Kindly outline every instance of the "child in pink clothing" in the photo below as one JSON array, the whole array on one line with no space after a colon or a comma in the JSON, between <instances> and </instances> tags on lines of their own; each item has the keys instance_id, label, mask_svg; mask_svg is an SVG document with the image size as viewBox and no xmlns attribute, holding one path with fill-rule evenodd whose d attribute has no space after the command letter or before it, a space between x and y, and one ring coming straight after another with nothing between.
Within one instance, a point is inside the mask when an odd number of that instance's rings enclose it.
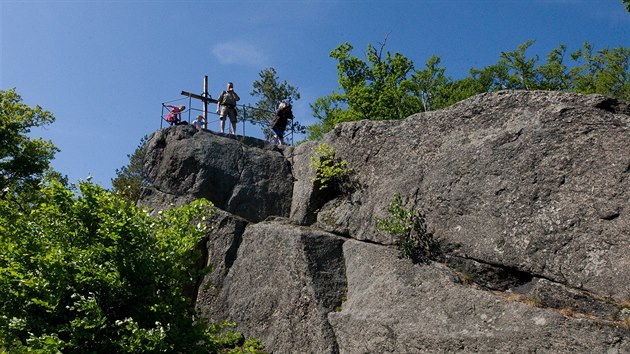
<instances>
[{"instance_id":1,"label":"child in pink clothing","mask_svg":"<svg viewBox=\"0 0 630 354\"><path fill-rule=\"evenodd\" d=\"M166 117L165 121L169 122L171 126L176 125L181 122L181 112L183 112L184 111L186 107L182 105L177 107L175 106L167 105L166 107L172 108L171 110Z\"/></svg>"}]
</instances>

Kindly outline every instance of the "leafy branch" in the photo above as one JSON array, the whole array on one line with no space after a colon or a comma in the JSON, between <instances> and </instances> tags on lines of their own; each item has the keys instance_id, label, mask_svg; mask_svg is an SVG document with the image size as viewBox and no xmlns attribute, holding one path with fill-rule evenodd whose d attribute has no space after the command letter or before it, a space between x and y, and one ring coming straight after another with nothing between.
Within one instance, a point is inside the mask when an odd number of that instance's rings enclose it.
<instances>
[{"instance_id":1,"label":"leafy branch","mask_svg":"<svg viewBox=\"0 0 630 354\"><path fill-rule=\"evenodd\" d=\"M311 162L309 166L316 172L316 176L311 180L319 185L319 190L323 190L329 187L333 181L339 181L353 170L347 166L347 161L335 159L335 148L326 143L321 143L315 150L315 155L311 157Z\"/></svg>"},{"instance_id":2,"label":"leafy branch","mask_svg":"<svg viewBox=\"0 0 630 354\"><path fill-rule=\"evenodd\" d=\"M388 233L396 238L396 243L400 252L401 258L409 258L415 263L425 262L436 258L438 251L437 243L433 240L433 235L427 231L425 217L420 211L413 208L408 210L402 206L402 199L398 192L388 206L389 218L381 219L377 219L377 229Z\"/></svg>"}]
</instances>

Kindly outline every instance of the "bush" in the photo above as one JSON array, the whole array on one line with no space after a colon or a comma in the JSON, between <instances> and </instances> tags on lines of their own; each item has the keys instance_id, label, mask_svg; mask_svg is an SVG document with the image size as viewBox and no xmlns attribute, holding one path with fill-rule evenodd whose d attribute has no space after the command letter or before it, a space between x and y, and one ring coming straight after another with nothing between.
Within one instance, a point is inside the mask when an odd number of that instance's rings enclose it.
<instances>
[{"instance_id":1,"label":"bush","mask_svg":"<svg viewBox=\"0 0 630 354\"><path fill-rule=\"evenodd\" d=\"M33 351L75 353L94 352L105 353L158 352L218 352L237 345L229 337L216 334L229 328L220 324L209 328L204 320L194 321L195 314L190 298L185 295L184 288L193 285L202 272L194 266L200 255L197 246L207 233L204 218L213 214L211 203L200 200L180 208L162 212L155 218L118 196L90 183L79 183L79 194L54 181L42 187L40 199L17 208L17 199L0 199L0 351L17 352Z\"/></svg>"},{"instance_id":2,"label":"bush","mask_svg":"<svg viewBox=\"0 0 630 354\"><path fill-rule=\"evenodd\" d=\"M417 263L427 261L436 257L438 253L438 248L433 238L432 234L427 231L425 219L424 215L420 211L413 209L407 209L402 206L402 199L400 194L396 194L388 207L388 211L391 217L384 219L377 219L377 229L388 233L396 238L396 243L402 258L408 258Z\"/></svg>"},{"instance_id":3,"label":"bush","mask_svg":"<svg viewBox=\"0 0 630 354\"><path fill-rule=\"evenodd\" d=\"M353 170L347 166L347 162L343 160L339 160L335 159L335 149L327 143L321 143L315 150L315 156L311 156L311 162L309 166L316 172L316 176L311 180L319 185L319 189L322 190L327 188L335 181L339 182Z\"/></svg>"}]
</instances>

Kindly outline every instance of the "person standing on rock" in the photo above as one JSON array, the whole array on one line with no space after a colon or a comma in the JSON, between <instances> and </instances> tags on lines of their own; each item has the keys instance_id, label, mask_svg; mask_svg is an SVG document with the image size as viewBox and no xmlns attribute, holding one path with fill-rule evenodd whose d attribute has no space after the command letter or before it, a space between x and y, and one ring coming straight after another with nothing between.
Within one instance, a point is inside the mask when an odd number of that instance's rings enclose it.
<instances>
[{"instance_id":1,"label":"person standing on rock","mask_svg":"<svg viewBox=\"0 0 630 354\"><path fill-rule=\"evenodd\" d=\"M240 98L236 93L233 88L233 83L228 81L226 90L221 93L218 99L216 112L220 114L220 129L221 133L224 133L225 122L226 116L228 116L231 124L230 133L235 135L236 131L237 115L236 102L240 100Z\"/></svg>"},{"instance_id":2,"label":"person standing on rock","mask_svg":"<svg viewBox=\"0 0 630 354\"><path fill-rule=\"evenodd\" d=\"M292 109L291 105L285 102L281 102L278 108L275 113L274 119L272 121L270 126L274 134L274 142L279 145L284 145L284 133L289 119L293 119Z\"/></svg>"}]
</instances>

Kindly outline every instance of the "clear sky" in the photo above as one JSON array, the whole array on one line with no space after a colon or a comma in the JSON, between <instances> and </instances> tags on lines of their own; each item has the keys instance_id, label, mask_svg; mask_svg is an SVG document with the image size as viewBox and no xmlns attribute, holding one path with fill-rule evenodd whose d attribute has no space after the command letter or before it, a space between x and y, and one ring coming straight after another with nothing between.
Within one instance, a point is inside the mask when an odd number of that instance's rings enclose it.
<instances>
[{"instance_id":1,"label":"clear sky","mask_svg":"<svg viewBox=\"0 0 630 354\"><path fill-rule=\"evenodd\" d=\"M269 67L276 68L279 78L297 87L303 96L294 106L295 117L306 125L314 123L309 105L317 98L331 93L338 87L336 63L328 54L337 46L347 41L355 47L354 54L363 58L368 42L377 45L387 37L387 50L404 54L420 69L431 55L440 56L447 75L457 79L466 76L470 68L481 68L498 62L500 51L510 51L530 39L537 40L527 53L543 57L560 44L566 44L570 53L587 41L597 49L630 45L630 16L620 0L267 0L194 1L135 0L0 0L0 89L16 88L26 105L39 105L55 114L56 122L33 133L51 140L61 149L52 165L74 183L91 175L98 184L109 187L116 170L125 164L143 136L159 129L162 102L179 99L181 90L202 93L204 75L209 76L209 93L216 98L228 81L232 81L244 104L256 102L250 93L260 71ZM246 135L260 136L260 128L247 126ZM209 128L216 131L219 123L212 123ZM201 109L200 102L192 106Z\"/></svg>"}]
</instances>

